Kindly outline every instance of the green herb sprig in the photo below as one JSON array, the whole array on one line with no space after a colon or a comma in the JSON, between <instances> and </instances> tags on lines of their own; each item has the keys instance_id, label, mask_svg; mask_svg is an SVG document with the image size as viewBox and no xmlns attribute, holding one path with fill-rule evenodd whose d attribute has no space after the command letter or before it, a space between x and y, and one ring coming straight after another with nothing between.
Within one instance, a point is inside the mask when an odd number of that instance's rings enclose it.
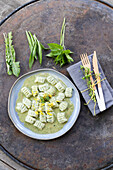
<instances>
[{"instance_id":1,"label":"green herb sprig","mask_svg":"<svg viewBox=\"0 0 113 170\"><path fill-rule=\"evenodd\" d=\"M12 41L13 35L12 37L12 32L7 33L9 34L3 33L3 34L5 41L5 55L6 63L7 71L8 75L12 75L12 74L16 76L17 77L19 76L20 72L20 62L16 62L15 59L16 61L16 57L14 48L12 44L13 40Z\"/></svg>"},{"instance_id":2,"label":"green herb sprig","mask_svg":"<svg viewBox=\"0 0 113 170\"><path fill-rule=\"evenodd\" d=\"M38 59L41 66L42 62L42 49L48 49L46 48L40 43L35 34L33 36L32 33L30 31L26 31L26 34L29 45L30 51L31 53L29 59L29 66L30 70L33 64L35 59L37 60L37 56L38 54Z\"/></svg>"},{"instance_id":3,"label":"green herb sprig","mask_svg":"<svg viewBox=\"0 0 113 170\"><path fill-rule=\"evenodd\" d=\"M60 64L61 68L64 64L69 63L70 63L74 61L71 57L70 54L74 53L72 52L68 49L67 51L64 44L65 27L66 27L65 21L65 17L62 25L62 26L60 38L60 44L52 43L50 43L48 44L49 48L51 51L50 53L45 56L54 58L54 60L57 66L57 64Z\"/></svg>"},{"instance_id":4,"label":"green herb sprig","mask_svg":"<svg viewBox=\"0 0 113 170\"><path fill-rule=\"evenodd\" d=\"M94 92L94 90L92 86L92 84L90 78L92 72L93 74L93 71L91 71L91 73L89 68L85 68L81 65L80 64L80 69L81 69L84 75L82 78L84 80L86 80L88 89L89 89L89 96L91 97L89 101L88 101L86 105L88 105L91 100L95 101L94 102L94 116L95 114L96 100L96 96Z\"/></svg>"}]
</instances>

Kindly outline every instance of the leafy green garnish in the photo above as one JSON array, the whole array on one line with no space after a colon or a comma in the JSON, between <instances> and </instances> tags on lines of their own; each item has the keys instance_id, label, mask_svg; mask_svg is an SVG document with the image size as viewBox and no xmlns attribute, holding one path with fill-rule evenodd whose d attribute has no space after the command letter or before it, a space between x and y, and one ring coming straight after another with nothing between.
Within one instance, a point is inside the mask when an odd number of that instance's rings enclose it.
<instances>
[{"instance_id":1,"label":"leafy green garnish","mask_svg":"<svg viewBox=\"0 0 113 170\"><path fill-rule=\"evenodd\" d=\"M49 101L51 97L48 95L47 95L44 97L40 96L41 103L44 103Z\"/></svg>"},{"instance_id":2,"label":"leafy green garnish","mask_svg":"<svg viewBox=\"0 0 113 170\"><path fill-rule=\"evenodd\" d=\"M12 74L16 76L17 78L19 76L20 72L20 67L19 63L21 62L17 62L15 61L16 59L15 52L14 48L12 44L13 40L12 41L13 35L12 37L12 32L7 33L9 34L3 33L5 41L5 49L6 47L5 52L6 52L5 55L6 62L7 70L8 75L12 75Z\"/></svg>"},{"instance_id":3,"label":"leafy green garnish","mask_svg":"<svg viewBox=\"0 0 113 170\"><path fill-rule=\"evenodd\" d=\"M70 54L74 53L69 50L66 50L65 48L64 41L65 27L66 26L65 21L65 17L62 25L62 26L60 38L60 44L52 43L50 43L48 44L49 48L51 51L50 53L45 56L54 58L54 60L56 64L60 64L60 66L62 66L67 63L70 63L74 61L71 57Z\"/></svg>"},{"instance_id":4,"label":"leafy green garnish","mask_svg":"<svg viewBox=\"0 0 113 170\"><path fill-rule=\"evenodd\" d=\"M45 103L45 101L43 97L41 95L40 97L41 103Z\"/></svg>"},{"instance_id":5,"label":"leafy green garnish","mask_svg":"<svg viewBox=\"0 0 113 170\"><path fill-rule=\"evenodd\" d=\"M26 31L26 35L28 40L30 51L31 53L29 59L29 66L30 70L33 64L35 59L37 60L37 56L38 54L38 59L41 66L42 62L42 49L46 49L39 41L34 33L34 35L32 35L30 31Z\"/></svg>"}]
</instances>

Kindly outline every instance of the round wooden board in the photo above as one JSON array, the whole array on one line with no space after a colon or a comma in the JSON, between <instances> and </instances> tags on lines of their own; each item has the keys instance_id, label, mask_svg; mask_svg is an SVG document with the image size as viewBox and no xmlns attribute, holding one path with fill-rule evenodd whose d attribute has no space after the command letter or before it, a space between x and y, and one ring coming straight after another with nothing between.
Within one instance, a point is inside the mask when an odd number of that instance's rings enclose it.
<instances>
[{"instance_id":1,"label":"round wooden board","mask_svg":"<svg viewBox=\"0 0 113 170\"><path fill-rule=\"evenodd\" d=\"M13 31L13 42L16 52L17 60L19 60L21 65L21 75L30 71L28 65L29 57L30 53L25 33L26 30L36 33L39 40L45 45L52 42L59 43L60 32L63 19L65 16L67 25L66 27L65 42L65 46L75 53L71 56L74 58L74 64L80 60L79 55L86 52L90 55L95 49L97 52L98 58L108 80L113 88L113 53L112 49L113 39L113 13L112 9L98 2L91 0L42 0L42 1L34 3L20 10L10 17L0 28L0 105L0 124L1 128L0 135L0 142L7 152L11 154L15 158L21 162L35 169L54 169L58 170L63 169L96 169L109 165L113 160L113 107L95 117L93 117L88 109L84 104L84 101L81 95L81 102L82 104L79 118L71 130L63 136L57 139L49 141L41 141L32 139L19 132L14 126L8 116L7 108L8 94L12 85L17 78L13 76L9 76L6 74L5 55L5 48L4 44L3 33ZM37 60L31 70L35 70L39 68L54 68L69 77L66 68L70 65L67 65L61 68L55 65L52 59L44 57L47 52L43 52L43 62L41 67Z\"/></svg>"}]
</instances>

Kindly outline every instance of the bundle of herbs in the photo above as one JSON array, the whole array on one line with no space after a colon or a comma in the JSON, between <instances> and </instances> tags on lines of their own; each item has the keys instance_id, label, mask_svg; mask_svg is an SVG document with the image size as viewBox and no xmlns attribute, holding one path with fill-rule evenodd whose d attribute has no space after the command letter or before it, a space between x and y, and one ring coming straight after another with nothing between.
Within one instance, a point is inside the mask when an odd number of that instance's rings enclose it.
<instances>
[{"instance_id":1,"label":"bundle of herbs","mask_svg":"<svg viewBox=\"0 0 113 170\"><path fill-rule=\"evenodd\" d=\"M81 69L84 75L82 78L82 79L86 81L87 85L88 88L83 91L84 93L84 91L89 90L89 93L90 99L86 104L87 106L92 99L94 103L94 116L95 114L96 101L96 97L93 86L91 82L90 77L93 72L92 70L91 72L89 68L85 68L84 66L80 65L80 69Z\"/></svg>"},{"instance_id":2,"label":"bundle of herbs","mask_svg":"<svg viewBox=\"0 0 113 170\"><path fill-rule=\"evenodd\" d=\"M19 62L14 61L16 60L16 58L15 51L13 45L12 46L13 39L12 41L13 35L12 37L12 32L7 33L9 34L4 33L3 36L4 34L5 44L5 49L6 47L5 54L6 63L7 71L8 75L12 75L12 74L16 76L17 78L19 76L20 72L20 67Z\"/></svg>"},{"instance_id":3,"label":"bundle of herbs","mask_svg":"<svg viewBox=\"0 0 113 170\"><path fill-rule=\"evenodd\" d=\"M74 61L70 55L70 54L74 53L68 49L67 51L64 44L65 26L66 28L65 17L62 25L62 26L60 38L60 44L52 43L50 43L48 44L49 48L51 51L50 53L45 56L54 58L54 60L56 64L60 64L61 68L64 64L69 63L70 63Z\"/></svg>"},{"instance_id":4,"label":"bundle of herbs","mask_svg":"<svg viewBox=\"0 0 113 170\"><path fill-rule=\"evenodd\" d=\"M29 62L29 66L30 70L33 64L35 59L37 60L37 56L38 54L38 59L41 66L42 62L42 49L46 49L40 42L37 38L35 34L33 36L32 33L30 31L26 31L26 35L28 40L30 50L31 54L30 52Z\"/></svg>"}]
</instances>

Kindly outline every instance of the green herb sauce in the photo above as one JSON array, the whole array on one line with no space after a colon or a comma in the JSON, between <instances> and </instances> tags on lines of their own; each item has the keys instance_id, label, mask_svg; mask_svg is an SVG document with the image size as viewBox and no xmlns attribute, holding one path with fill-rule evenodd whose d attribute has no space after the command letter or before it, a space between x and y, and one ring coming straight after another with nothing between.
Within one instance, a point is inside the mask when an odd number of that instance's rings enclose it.
<instances>
[{"instance_id":1,"label":"green herb sauce","mask_svg":"<svg viewBox=\"0 0 113 170\"><path fill-rule=\"evenodd\" d=\"M47 134L54 133L62 129L63 127L66 123L60 124L57 120L57 113L62 111L59 110L59 108L53 108L53 110L55 114L55 119L54 123L46 123L44 128L41 130L40 130L36 127L33 126L33 124L28 124L30 123L25 122L25 117L27 116L28 112L23 113L19 112L15 107L17 113L18 113L19 118L21 122L23 122L25 127L26 127L32 131L39 134ZM40 83L34 83L35 79L37 75L41 75L45 77L49 76L48 75L48 73L44 74L40 74L34 75L30 77L25 80L22 87L26 86L26 88L27 86L30 90L32 85L42 84ZM74 109L74 105L71 103L70 98L66 98L63 100L68 102L68 108L64 111L65 113L66 118L67 118L68 120L71 115ZM25 97L24 94L21 93L21 89L18 94L18 99L17 97L16 106L17 104L17 103L22 102L23 98ZM58 80L60 81L64 84L60 79ZM55 96L57 96L57 93L59 92L57 92ZM30 99L33 97L29 98Z\"/></svg>"}]
</instances>

